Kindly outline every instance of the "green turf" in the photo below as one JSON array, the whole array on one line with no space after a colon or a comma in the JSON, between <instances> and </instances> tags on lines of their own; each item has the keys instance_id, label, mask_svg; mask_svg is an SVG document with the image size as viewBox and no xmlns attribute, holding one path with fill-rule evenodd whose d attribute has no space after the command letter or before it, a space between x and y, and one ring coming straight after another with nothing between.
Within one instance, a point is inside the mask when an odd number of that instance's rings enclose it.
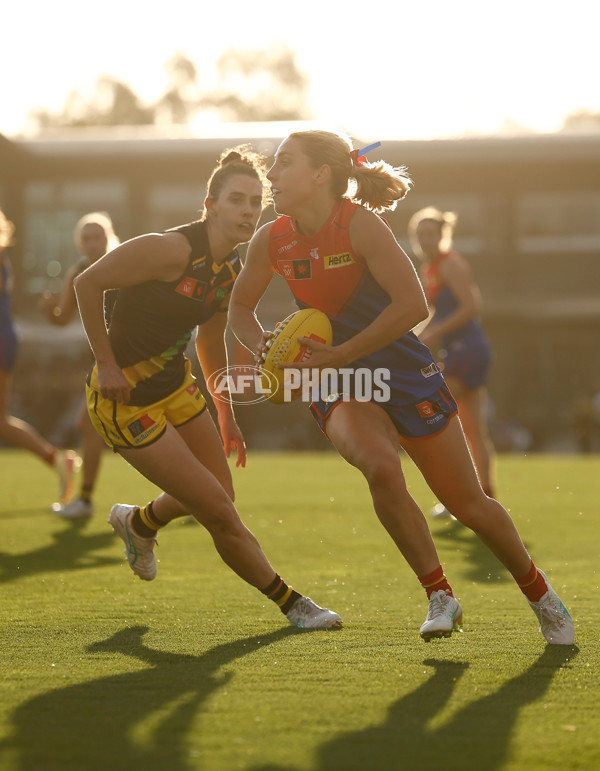
<instances>
[{"instance_id":1,"label":"green turf","mask_svg":"<svg viewBox=\"0 0 600 771\"><path fill-rule=\"evenodd\" d=\"M475 537L452 522L430 522L446 571L465 610L465 633L425 645L417 634L426 611L425 595L374 517L363 478L334 454L251 454L246 470L234 470L239 509L276 568L293 586L342 614L346 626L339 631L306 633L289 627L278 610L221 564L204 529L195 524L175 523L160 536L158 578L151 584L137 580L122 560L122 545L106 523L107 510L115 501L145 503L155 490L115 456L107 454L99 483L97 516L85 525L65 522L47 512L55 490L53 476L34 457L5 449L0 454L2 493L0 500L0 655L2 662L0 722L0 768L45 771L99 769L297 771L463 769L475 771L600 768L600 746L597 708L600 658L598 596L598 457L501 457L499 467L500 497L512 512L526 544L574 614L578 647L547 646L523 597ZM427 510L435 501L411 464L405 461L407 479L418 502Z\"/></svg>"}]
</instances>

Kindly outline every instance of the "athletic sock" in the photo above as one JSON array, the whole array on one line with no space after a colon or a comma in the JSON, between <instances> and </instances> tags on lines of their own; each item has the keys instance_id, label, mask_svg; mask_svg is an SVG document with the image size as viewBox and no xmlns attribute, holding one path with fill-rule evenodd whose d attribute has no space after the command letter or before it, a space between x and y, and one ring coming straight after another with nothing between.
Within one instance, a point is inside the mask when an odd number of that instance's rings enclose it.
<instances>
[{"instance_id":1,"label":"athletic sock","mask_svg":"<svg viewBox=\"0 0 600 771\"><path fill-rule=\"evenodd\" d=\"M537 569L532 560L530 569L527 574L521 577L513 576L519 587L525 596L532 602L538 602L544 594L548 591L548 587L542 575Z\"/></svg>"},{"instance_id":2,"label":"athletic sock","mask_svg":"<svg viewBox=\"0 0 600 771\"><path fill-rule=\"evenodd\" d=\"M133 527L136 533L143 537L153 537L159 529L163 528L167 523L160 521L153 512L153 502L151 502L144 507L140 507L134 512L132 520Z\"/></svg>"},{"instance_id":3,"label":"athletic sock","mask_svg":"<svg viewBox=\"0 0 600 771\"><path fill-rule=\"evenodd\" d=\"M83 485L80 492L79 498L87 503L91 503L93 491L93 487L89 485Z\"/></svg>"},{"instance_id":4,"label":"athletic sock","mask_svg":"<svg viewBox=\"0 0 600 771\"><path fill-rule=\"evenodd\" d=\"M275 578L266 588L261 590L267 597L276 603L284 614L289 611L294 603L301 595L286 584L277 573Z\"/></svg>"},{"instance_id":5,"label":"athletic sock","mask_svg":"<svg viewBox=\"0 0 600 771\"><path fill-rule=\"evenodd\" d=\"M450 596L454 596L451 588L445 576L442 566L441 565L429 574L418 577L421 584L426 591L428 599L430 598L432 593L437 591L444 590L450 594Z\"/></svg>"}]
</instances>

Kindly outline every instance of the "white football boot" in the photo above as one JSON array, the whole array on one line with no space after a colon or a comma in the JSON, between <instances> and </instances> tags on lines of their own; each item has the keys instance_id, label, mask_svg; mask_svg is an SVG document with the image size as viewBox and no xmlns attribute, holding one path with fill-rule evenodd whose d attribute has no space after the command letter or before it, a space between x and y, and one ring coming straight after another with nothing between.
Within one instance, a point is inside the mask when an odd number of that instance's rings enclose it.
<instances>
[{"instance_id":1,"label":"white football boot","mask_svg":"<svg viewBox=\"0 0 600 771\"><path fill-rule=\"evenodd\" d=\"M308 597L300 596L294 603L290 609L285 615L292 625L305 629L317 629L334 628L342 626L342 619L337 613L319 606Z\"/></svg>"},{"instance_id":2,"label":"white football boot","mask_svg":"<svg viewBox=\"0 0 600 771\"><path fill-rule=\"evenodd\" d=\"M76 498L69 503L63 506L57 503L52 505L52 510L59 516L67 519L86 518L92 517L94 512L94 507L92 503L81 498Z\"/></svg>"},{"instance_id":3,"label":"white football boot","mask_svg":"<svg viewBox=\"0 0 600 771\"><path fill-rule=\"evenodd\" d=\"M420 634L424 641L428 642L433 638L451 637L453 629L459 629L462 624L463 618L463 612L461 607L457 600L446 590L441 589L432 593L429 600L429 605L427 617L420 629Z\"/></svg>"},{"instance_id":4,"label":"white football boot","mask_svg":"<svg viewBox=\"0 0 600 771\"><path fill-rule=\"evenodd\" d=\"M547 583L548 591L536 602L528 601L540 623L540 630L549 644L558 645L574 645L574 624L569 612L549 583L543 571L537 569Z\"/></svg>"},{"instance_id":5,"label":"white football boot","mask_svg":"<svg viewBox=\"0 0 600 771\"><path fill-rule=\"evenodd\" d=\"M133 572L144 580L150 581L156 577L157 572L155 556L153 550L157 541L156 537L142 537L134 532L131 523L132 517L137 507L132 505L122 504L115 504L112 508L108 520L117 535L121 537L125 545L125 556Z\"/></svg>"}]
</instances>

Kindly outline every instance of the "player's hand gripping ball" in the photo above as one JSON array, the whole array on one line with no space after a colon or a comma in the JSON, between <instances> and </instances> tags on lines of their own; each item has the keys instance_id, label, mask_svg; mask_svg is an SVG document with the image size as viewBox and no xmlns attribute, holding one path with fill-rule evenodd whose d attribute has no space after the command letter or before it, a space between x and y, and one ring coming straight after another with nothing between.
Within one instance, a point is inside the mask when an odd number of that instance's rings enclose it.
<instances>
[{"instance_id":1,"label":"player's hand gripping ball","mask_svg":"<svg viewBox=\"0 0 600 771\"><path fill-rule=\"evenodd\" d=\"M272 336L266 343L268 350L261 368L266 374L262 374L262 384L264 389L270 388L272 392L269 400L276 404L283 404L295 399L302 393L300 385L291 390L283 384L289 377L287 370L278 368L278 364L306 361L310 356L310 351L298 342L298 338L307 338L331 346L333 337L331 324L326 314L320 311L308 308L293 313L277 325ZM275 379L278 386L276 390L272 389Z\"/></svg>"}]
</instances>

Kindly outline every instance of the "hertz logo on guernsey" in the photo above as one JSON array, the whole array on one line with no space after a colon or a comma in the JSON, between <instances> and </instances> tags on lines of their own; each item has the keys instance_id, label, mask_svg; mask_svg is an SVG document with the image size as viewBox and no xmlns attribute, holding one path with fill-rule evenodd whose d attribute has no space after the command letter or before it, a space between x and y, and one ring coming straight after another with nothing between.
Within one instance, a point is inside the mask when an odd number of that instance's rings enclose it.
<instances>
[{"instance_id":1,"label":"hertz logo on guernsey","mask_svg":"<svg viewBox=\"0 0 600 771\"><path fill-rule=\"evenodd\" d=\"M355 261L351 254L347 252L345 253L330 255L324 257L324 266L326 270L329 269L342 267L348 265L353 264Z\"/></svg>"}]
</instances>

